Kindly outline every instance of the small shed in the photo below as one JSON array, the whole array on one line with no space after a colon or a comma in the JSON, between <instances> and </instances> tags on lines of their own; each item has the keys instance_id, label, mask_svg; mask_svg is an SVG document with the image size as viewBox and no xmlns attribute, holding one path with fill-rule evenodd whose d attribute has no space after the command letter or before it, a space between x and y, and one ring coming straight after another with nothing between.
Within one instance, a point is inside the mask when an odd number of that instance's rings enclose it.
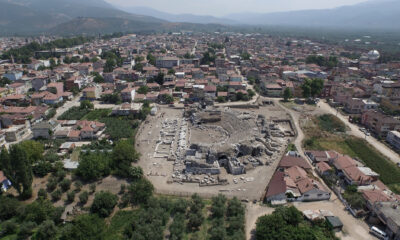
<instances>
[{"instance_id":1,"label":"small shed","mask_svg":"<svg viewBox=\"0 0 400 240\"><path fill-rule=\"evenodd\" d=\"M342 231L343 225L343 224L339 218L335 216L328 216L327 215L326 220L329 226L331 226L334 231Z\"/></svg>"}]
</instances>

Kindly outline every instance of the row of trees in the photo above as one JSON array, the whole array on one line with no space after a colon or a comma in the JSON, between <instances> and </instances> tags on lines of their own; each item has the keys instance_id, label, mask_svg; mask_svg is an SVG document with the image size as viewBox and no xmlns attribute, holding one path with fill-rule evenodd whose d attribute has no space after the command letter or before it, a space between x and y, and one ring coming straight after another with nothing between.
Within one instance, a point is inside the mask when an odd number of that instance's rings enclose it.
<instances>
[{"instance_id":1,"label":"row of trees","mask_svg":"<svg viewBox=\"0 0 400 240\"><path fill-rule=\"evenodd\" d=\"M32 165L36 164L40 164L43 160L43 156L44 150L43 145L37 142L33 141L26 141L19 144L12 145L9 151L5 148L2 149L0 153L0 168L4 173L7 178L12 182L13 186L17 191L22 199L27 199L31 197L32 193L33 170Z\"/></svg>"},{"instance_id":2,"label":"row of trees","mask_svg":"<svg viewBox=\"0 0 400 240\"><path fill-rule=\"evenodd\" d=\"M43 44L42 45L35 41L24 46L19 48L11 49L5 52L1 55L1 59L9 59L13 58L15 62L25 64L31 63L31 59L34 55L36 51L40 51L47 50L51 51L56 48L66 48L75 46L80 45L87 42L92 40L92 38L86 37L77 37L73 38L67 38L55 40L51 42ZM53 52L47 57L55 57L57 53Z\"/></svg>"},{"instance_id":3,"label":"row of trees","mask_svg":"<svg viewBox=\"0 0 400 240\"><path fill-rule=\"evenodd\" d=\"M309 64L316 64L319 66L330 68L337 67L338 65L338 60L336 56L331 56L327 57L314 55L311 55L306 58L306 63Z\"/></svg>"}]
</instances>

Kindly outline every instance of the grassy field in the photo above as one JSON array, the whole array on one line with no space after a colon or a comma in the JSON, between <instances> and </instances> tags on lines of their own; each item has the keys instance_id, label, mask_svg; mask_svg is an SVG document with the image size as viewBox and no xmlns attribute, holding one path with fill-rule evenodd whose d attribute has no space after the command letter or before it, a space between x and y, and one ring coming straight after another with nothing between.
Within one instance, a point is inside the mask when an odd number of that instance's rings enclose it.
<instances>
[{"instance_id":1,"label":"grassy field","mask_svg":"<svg viewBox=\"0 0 400 240\"><path fill-rule=\"evenodd\" d=\"M102 118L108 117L111 113L112 110L110 109L95 109L97 110L93 110L86 114L82 119L83 120L87 120L91 121L98 120Z\"/></svg>"},{"instance_id":2,"label":"grassy field","mask_svg":"<svg viewBox=\"0 0 400 240\"><path fill-rule=\"evenodd\" d=\"M303 144L306 150L334 150L340 153L345 154L358 159L380 175L380 180L397 193L400 193L400 168L383 156L372 146L363 139L341 134L335 134L328 131L325 125L322 125L315 122L313 123L308 123L304 131L307 137Z\"/></svg>"}]
</instances>

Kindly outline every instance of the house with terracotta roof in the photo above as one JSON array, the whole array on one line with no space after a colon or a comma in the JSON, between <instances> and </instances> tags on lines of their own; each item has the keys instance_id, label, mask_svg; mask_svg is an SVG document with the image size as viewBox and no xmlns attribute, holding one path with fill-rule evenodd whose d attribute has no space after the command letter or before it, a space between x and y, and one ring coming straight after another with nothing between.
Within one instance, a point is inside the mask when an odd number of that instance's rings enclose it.
<instances>
[{"instance_id":1,"label":"house with terracotta roof","mask_svg":"<svg viewBox=\"0 0 400 240\"><path fill-rule=\"evenodd\" d=\"M277 167L283 170L291 167L298 166L306 170L310 170L312 169L310 164L304 159L302 157L298 157L292 156L287 155L282 158Z\"/></svg>"},{"instance_id":2,"label":"house with terracotta roof","mask_svg":"<svg viewBox=\"0 0 400 240\"><path fill-rule=\"evenodd\" d=\"M315 166L316 172L321 176L325 176L330 174L330 171L333 169L325 162L318 162Z\"/></svg>"},{"instance_id":3,"label":"house with terracotta roof","mask_svg":"<svg viewBox=\"0 0 400 240\"><path fill-rule=\"evenodd\" d=\"M288 199L292 201L317 201L330 199L331 193L318 181L310 177L308 171L312 169L309 163L302 158L288 155L283 157L278 166L277 170L268 185L265 199L269 202L274 201L285 201Z\"/></svg>"}]
</instances>

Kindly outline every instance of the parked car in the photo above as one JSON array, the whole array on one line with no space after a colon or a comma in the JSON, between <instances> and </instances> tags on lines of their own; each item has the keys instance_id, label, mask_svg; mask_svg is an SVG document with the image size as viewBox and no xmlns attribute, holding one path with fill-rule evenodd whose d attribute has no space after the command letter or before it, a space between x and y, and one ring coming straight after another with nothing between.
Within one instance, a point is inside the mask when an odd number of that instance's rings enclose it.
<instances>
[{"instance_id":1,"label":"parked car","mask_svg":"<svg viewBox=\"0 0 400 240\"><path fill-rule=\"evenodd\" d=\"M380 239L384 240L388 240L389 239L386 233L380 229L375 226L372 226L370 229L370 234L374 235L375 236Z\"/></svg>"}]
</instances>

